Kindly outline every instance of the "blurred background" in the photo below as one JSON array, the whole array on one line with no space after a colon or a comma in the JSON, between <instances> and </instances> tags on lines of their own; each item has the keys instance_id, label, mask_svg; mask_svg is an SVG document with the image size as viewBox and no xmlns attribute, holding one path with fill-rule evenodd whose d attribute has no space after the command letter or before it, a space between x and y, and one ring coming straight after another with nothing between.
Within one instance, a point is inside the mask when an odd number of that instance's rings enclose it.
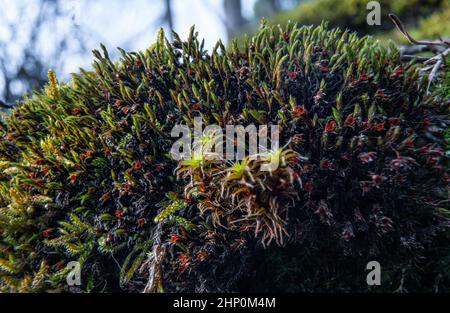
<instances>
[{"instance_id":1,"label":"blurred background","mask_svg":"<svg viewBox=\"0 0 450 313\"><path fill-rule=\"evenodd\" d=\"M195 25L201 37L205 38L205 45L209 50L219 38L227 44L234 38L240 43L246 34L251 35L257 28L262 17L267 19L268 24L285 24L289 20L295 21L301 24L318 24L323 20L328 20L331 26L338 26L374 36L384 43L391 39L400 45L405 44L404 40L387 17L387 13L395 13L400 17L414 37L418 39L436 39L440 36L446 38L450 36L450 0L380 0L381 14L381 25L369 26L366 21L368 1L364 0L126 0L0 0L0 100L12 104L25 94L41 87L47 81L47 69L52 68L57 73L59 80L69 81L71 72L77 72L80 67L88 69L92 58L91 50L99 47L100 42L104 43L112 57L118 57L117 46L129 51L144 50L154 42L158 28L163 27L170 38L170 29L175 29L182 38L186 37L191 25Z\"/></svg>"}]
</instances>

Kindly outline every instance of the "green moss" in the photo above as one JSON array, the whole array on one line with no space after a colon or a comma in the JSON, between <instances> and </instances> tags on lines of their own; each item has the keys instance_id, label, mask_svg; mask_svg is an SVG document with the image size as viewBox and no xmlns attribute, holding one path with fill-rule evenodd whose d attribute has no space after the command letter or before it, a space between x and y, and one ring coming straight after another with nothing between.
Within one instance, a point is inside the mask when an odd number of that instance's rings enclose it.
<instances>
[{"instance_id":1,"label":"green moss","mask_svg":"<svg viewBox=\"0 0 450 313\"><path fill-rule=\"evenodd\" d=\"M156 44L144 52L124 53L118 62L111 61L106 50L94 50L95 60L91 71L82 70L67 84L59 84L51 71L49 85L17 106L0 124L0 288L4 291L141 291L146 286L149 272L154 273L154 290L179 291L230 291L243 289L242 280L261 262L255 256L266 254L263 247L284 246L296 248L281 252L312 271L309 276L327 278L327 268L335 266L333 259L365 269L366 256L379 260L387 270L412 269L406 274L424 280L421 289L431 288L425 279L434 282L437 267L428 252L433 250L447 219L438 206L445 201L444 137L442 128L448 108L439 95L426 96L426 82L415 65L402 63L396 47L384 48L372 39L326 27L299 27L288 23L284 28L265 26L239 50L236 45L226 49L221 42L208 54L192 28L187 41L178 37L170 44L160 31ZM204 124L276 124L280 126L280 146L287 146L270 154L281 161L279 168L266 172L259 171L265 160L244 160L245 166L209 161L201 156L193 161L175 162L168 154L175 139L169 136L173 126L182 122L192 127L194 116L201 116ZM67 287L65 280L69 261L78 261L82 266L82 287ZM319 289L329 291L356 290L350 279L340 285ZM425 263L434 270L415 273ZM305 290L316 289L305 280ZM317 262L323 252L330 257Z\"/></svg>"}]
</instances>

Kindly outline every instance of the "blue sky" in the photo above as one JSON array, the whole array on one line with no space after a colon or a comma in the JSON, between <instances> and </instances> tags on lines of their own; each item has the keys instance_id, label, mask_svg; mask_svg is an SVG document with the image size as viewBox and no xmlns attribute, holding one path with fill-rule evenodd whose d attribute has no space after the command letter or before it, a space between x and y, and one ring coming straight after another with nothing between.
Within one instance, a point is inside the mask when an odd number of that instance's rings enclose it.
<instances>
[{"instance_id":1,"label":"blue sky","mask_svg":"<svg viewBox=\"0 0 450 313\"><path fill-rule=\"evenodd\" d=\"M56 70L59 77L68 78L68 73L77 72L79 67L89 68L92 58L89 51L99 47L100 42L104 43L113 57L118 55L115 48L119 46L129 51L143 50L150 46L155 40L158 29L161 25L159 20L162 15L164 7L164 0L65 0L65 6L66 16L53 22L52 26L48 28L35 48L46 60L55 55L61 56L53 48L52 42L70 32L75 27L84 34L84 42L88 53L79 53L76 48L77 42L69 41L69 45L73 45L72 52L63 56L64 60L63 66ZM225 27L221 21L223 19L222 0L172 0L174 27L182 38L187 36L190 26L195 25L201 37L205 38L206 48L211 48L219 38L226 39ZM40 0L0 0L0 41L6 42L7 58L12 60L7 66L15 66L15 59L19 60L22 52L22 47L26 42L30 28L25 21L34 20ZM251 16L255 0L242 0L244 15ZM12 34L8 25L15 25L16 34Z\"/></svg>"}]
</instances>

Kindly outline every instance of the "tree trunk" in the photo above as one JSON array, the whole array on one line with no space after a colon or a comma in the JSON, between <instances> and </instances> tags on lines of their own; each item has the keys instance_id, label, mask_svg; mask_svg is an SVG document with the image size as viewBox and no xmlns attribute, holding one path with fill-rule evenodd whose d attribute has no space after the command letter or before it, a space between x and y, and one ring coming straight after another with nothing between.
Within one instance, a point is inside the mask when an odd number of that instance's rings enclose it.
<instances>
[{"instance_id":1,"label":"tree trunk","mask_svg":"<svg viewBox=\"0 0 450 313\"><path fill-rule=\"evenodd\" d=\"M241 0L223 0L223 6L225 14L225 24L227 32L228 39L233 38L238 32L248 21L243 17L242 13L241 4Z\"/></svg>"}]
</instances>

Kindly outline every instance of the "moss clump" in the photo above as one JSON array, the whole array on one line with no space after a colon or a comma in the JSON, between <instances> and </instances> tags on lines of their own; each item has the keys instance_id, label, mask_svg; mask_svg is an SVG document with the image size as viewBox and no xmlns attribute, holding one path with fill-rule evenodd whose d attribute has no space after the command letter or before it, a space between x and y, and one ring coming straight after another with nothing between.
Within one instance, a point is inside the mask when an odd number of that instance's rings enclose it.
<instances>
[{"instance_id":1,"label":"moss clump","mask_svg":"<svg viewBox=\"0 0 450 313\"><path fill-rule=\"evenodd\" d=\"M448 105L440 95L425 95L426 82L413 63L403 64L395 47L385 49L369 38L327 27L299 27L288 23L284 28L262 26L259 32L240 49L234 45L228 50L219 42L210 54L206 51L193 29L185 42L176 35L173 43L168 42L161 31L155 46L141 53L123 53L120 62L111 61L105 48L94 52L93 70L74 75L71 84L57 84L53 75L49 87L18 105L1 123L0 164L0 285L3 291L143 291L208 291L265 290L271 286L282 291L292 290L292 285L279 282L285 274L301 280L301 290L368 290L361 275L368 261L376 259L390 275L391 283L383 286L389 292L401 279L413 290L431 289L436 276L443 273L436 265L449 242L442 235L448 222L445 186L447 181L444 131L447 127ZM260 168L265 161L247 159L232 165L225 162L192 161L176 162L168 154L175 139L169 136L173 126L182 122L191 127L195 116L200 116L205 124L276 124L280 126L280 144L286 148L272 151L271 157L281 161L277 170L261 173ZM69 261L79 261L82 267L82 286L68 288L65 278ZM448 288L447 277L439 280L439 288ZM275 274L261 279L262 271ZM272 260L289 260L281 264Z\"/></svg>"}]
</instances>

